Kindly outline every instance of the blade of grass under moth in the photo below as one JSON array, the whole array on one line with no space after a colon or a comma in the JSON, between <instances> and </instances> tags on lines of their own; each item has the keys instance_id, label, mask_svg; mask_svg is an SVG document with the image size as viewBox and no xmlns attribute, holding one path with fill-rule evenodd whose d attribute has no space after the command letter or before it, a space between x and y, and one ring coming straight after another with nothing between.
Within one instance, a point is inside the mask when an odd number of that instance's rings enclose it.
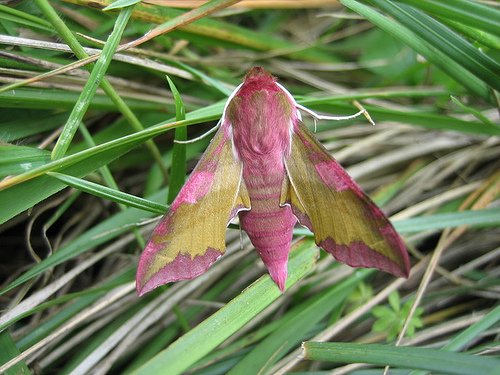
<instances>
[{"instance_id":1,"label":"blade of grass under moth","mask_svg":"<svg viewBox=\"0 0 500 375\"><path fill-rule=\"evenodd\" d=\"M139 367L160 352L170 345L173 341L179 337L180 326L180 322L177 321L173 324L171 324L153 337L151 337L146 346L142 346L140 352L124 372L124 374L128 374ZM222 293L226 292L234 286L235 281L239 279L241 271L238 267L231 267L231 270L226 273L214 283L210 282L210 286L206 290L201 296L196 299L199 301L215 301ZM197 317L207 309L201 304L194 304L186 309L179 309L183 315L182 319L188 321L191 326L198 323ZM147 298L151 300L159 298L158 294L164 294L163 287L157 289L150 294ZM199 361L194 366L199 368ZM158 317L159 321L164 319L162 317ZM184 333L188 331L182 329ZM209 354L204 360L211 355ZM202 363L200 367L204 367Z\"/></svg>"},{"instance_id":2,"label":"blade of grass under moth","mask_svg":"<svg viewBox=\"0 0 500 375\"><path fill-rule=\"evenodd\" d=\"M346 303L346 299L351 293L357 284L361 282L376 271L368 269L360 269L354 274L342 281L336 284L327 291L312 297L306 306L300 306L300 310L296 309L297 310L292 318L279 327L261 342L252 348L252 350L245 356L226 374L230 375L252 375L260 372L265 373L273 364L279 360L292 349L298 346L305 336L326 316L332 313L332 310Z\"/></svg>"},{"instance_id":3,"label":"blade of grass under moth","mask_svg":"<svg viewBox=\"0 0 500 375\"><path fill-rule=\"evenodd\" d=\"M165 371L172 375L180 374L197 361L213 350L275 300L280 297L281 293L268 274L258 280L243 292L218 311L176 341L166 349L132 373L135 375L152 374ZM302 241L292 248L288 266L289 273L287 281L288 288L311 269L317 256L317 250L312 241Z\"/></svg>"}]
</instances>

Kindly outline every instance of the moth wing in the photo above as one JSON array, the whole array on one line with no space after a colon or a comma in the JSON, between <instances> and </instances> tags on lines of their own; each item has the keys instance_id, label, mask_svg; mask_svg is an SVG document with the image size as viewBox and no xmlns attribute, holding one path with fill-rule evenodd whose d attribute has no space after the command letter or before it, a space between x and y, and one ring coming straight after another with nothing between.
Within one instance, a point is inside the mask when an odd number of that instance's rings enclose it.
<instances>
[{"instance_id":1,"label":"moth wing","mask_svg":"<svg viewBox=\"0 0 500 375\"><path fill-rule=\"evenodd\" d=\"M205 272L212 263L225 252L225 234L227 225L239 211L250 207L250 200L242 178L242 165L234 158L228 127L223 125L218 131L187 181L170 207L153 232L141 257L137 272L137 291L140 296L165 283L193 278Z\"/></svg>"},{"instance_id":2,"label":"moth wing","mask_svg":"<svg viewBox=\"0 0 500 375\"><path fill-rule=\"evenodd\" d=\"M302 122L297 121L294 127L290 156L284 160L289 181L284 183L282 195L282 203L289 203L299 223L313 231L316 244L342 262L354 267L378 268L398 276L408 277L410 267L408 254L403 242L385 215L361 189Z\"/></svg>"}]
</instances>

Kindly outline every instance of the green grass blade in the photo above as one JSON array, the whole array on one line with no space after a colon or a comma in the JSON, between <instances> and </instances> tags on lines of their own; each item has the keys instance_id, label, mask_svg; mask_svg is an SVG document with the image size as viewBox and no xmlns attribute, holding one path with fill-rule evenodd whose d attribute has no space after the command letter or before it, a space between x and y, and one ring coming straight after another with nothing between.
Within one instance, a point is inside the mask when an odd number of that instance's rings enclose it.
<instances>
[{"instance_id":1,"label":"green grass blade","mask_svg":"<svg viewBox=\"0 0 500 375\"><path fill-rule=\"evenodd\" d=\"M79 93L53 89L27 88L25 87L14 90L0 93L0 107L7 108L50 109L58 108L66 110L71 110L79 100ZM166 105L149 101L134 99L125 99L125 103L134 111L164 111ZM92 99L89 105L89 109L94 110L99 110L116 111L117 106L111 99L101 94L97 94Z\"/></svg>"},{"instance_id":2,"label":"green grass blade","mask_svg":"<svg viewBox=\"0 0 500 375\"><path fill-rule=\"evenodd\" d=\"M94 68L79 98L78 105L74 108L69 117L67 123L62 132L52 152L52 159L55 160L59 159L65 155L81 121L86 113L91 101L99 86L99 83L103 78L112 60L112 56L116 50L124 30L133 11L133 7L128 7L121 11L116 23L113 31L103 49L103 51L96 63Z\"/></svg>"},{"instance_id":3,"label":"green grass blade","mask_svg":"<svg viewBox=\"0 0 500 375\"><path fill-rule=\"evenodd\" d=\"M10 332L4 331L0 333L0 366L6 363L13 358L17 356L20 352L11 336ZM2 374L8 375L31 374L28 367L24 361L21 361L8 369Z\"/></svg>"},{"instance_id":4,"label":"green grass blade","mask_svg":"<svg viewBox=\"0 0 500 375\"><path fill-rule=\"evenodd\" d=\"M493 100L488 85L487 85L457 63L450 57L426 43L406 26L390 18L385 16L373 9L354 0L340 0L341 3L368 19L379 27L402 41L418 53L434 64L451 77L472 92L493 103ZM373 0L372 2L378 4L384 5L380 0Z\"/></svg>"},{"instance_id":5,"label":"green grass blade","mask_svg":"<svg viewBox=\"0 0 500 375\"><path fill-rule=\"evenodd\" d=\"M272 302L281 296L281 292L269 276L265 275L224 307L180 338L170 346L133 373L134 375L167 373L171 375L181 374L189 367L223 342L242 327ZM311 241L303 241L293 249L288 266L289 273L286 285L287 289L311 269L317 256L317 249Z\"/></svg>"},{"instance_id":6,"label":"green grass blade","mask_svg":"<svg viewBox=\"0 0 500 375\"><path fill-rule=\"evenodd\" d=\"M472 340L476 338L483 332L496 324L500 321L500 306L497 306L491 311L482 319L464 330L457 335L447 344L442 348L446 350L455 351L460 350L466 347Z\"/></svg>"},{"instance_id":7,"label":"green grass blade","mask_svg":"<svg viewBox=\"0 0 500 375\"><path fill-rule=\"evenodd\" d=\"M375 0L371 1L411 30L417 35L435 48L443 53L458 63L472 73L497 90L500 90L500 65L495 61L480 51L464 39L437 21L423 13L411 7L401 4L397 4L389 1Z\"/></svg>"},{"instance_id":8,"label":"green grass blade","mask_svg":"<svg viewBox=\"0 0 500 375\"><path fill-rule=\"evenodd\" d=\"M45 20L27 13L18 10L4 5L0 5L0 19L8 20L24 25L28 27L33 27L38 28L45 31L52 32L54 31L50 23Z\"/></svg>"},{"instance_id":9,"label":"green grass blade","mask_svg":"<svg viewBox=\"0 0 500 375\"><path fill-rule=\"evenodd\" d=\"M172 153L172 162L169 189L167 200L167 204L171 204L184 184L186 173L186 144L174 142ZM180 121L185 119L185 107L179 92L171 79L167 76L168 83L174 97L176 105L176 120ZM184 126L175 129L175 141L183 142L187 140L187 128Z\"/></svg>"},{"instance_id":10,"label":"green grass blade","mask_svg":"<svg viewBox=\"0 0 500 375\"><path fill-rule=\"evenodd\" d=\"M500 365L500 360L486 357L473 356L468 354L444 352L436 349L428 349L412 347L395 347L386 345L370 344L308 342L303 345L304 351L303 355L305 359L312 360L353 363L367 363L375 365L427 370L435 373L455 375L469 375L488 374Z\"/></svg>"},{"instance_id":11,"label":"green grass blade","mask_svg":"<svg viewBox=\"0 0 500 375\"><path fill-rule=\"evenodd\" d=\"M411 5L439 16L448 18L451 20L456 21L475 28L482 29L500 38L500 11L496 8L485 5L475 1L457 0L405 0L403 3Z\"/></svg>"},{"instance_id":12,"label":"green grass blade","mask_svg":"<svg viewBox=\"0 0 500 375\"><path fill-rule=\"evenodd\" d=\"M28 170L42 166L50 162L50 152L36 148L23 146L0 146L0 179L10 175L20 174Z\"/></svg>"},{"instance_id":13,"label":"green grass blade","mask_svg":"<svg viewBox=\"0 0 500 375\"><path fill-rule=\"evenodd\" d=\"M68 185L88 193L102 198L111 200L117 203L136 208L156 214L164 214L167 208L166 206L135 196L101 185L75 177L55 172L47 172L48 175Z\"/></svg>"},{"instance_id":14,"label":"green grass blade","mask_svg":"<svg viewBox=\"0 0 500 375\"><path fill-rule=\"evenodd\" d=\"M297 308L293 317L257 345L226 374L230 375L250 375L265 371L284 356L291 349L298 346L308 332L322 319L344 303L357 284L375 272L374 270L363 269L358 271L350 277L337 284L324 293L322 293L320 298L313 298Z\"/></svg>"},{"instance_id":15,"label":"green grass blade","mask_svg":"<svg viewBox=\"0 0 500 375\"><path fill-rule=\"evenodd\" d=\"M467 225L477 228L492 227L496 227L500 225L500 207L493 207L479 210L468 210L456 212L436 214L428 216L416 217L394 222L394 225L398 232L418 232L428 230L436 230L457 227Z\"/></svg>"},{"instance_id":16,"label":"green grass blade","mask_svg":"<svg viewBox=\"0 0 500 375\"><path fill-rule=\"evenodd\" d=\"M458 351L465 348L468 345L474 340L482 333L496 324L500 321L500 306L498 306L491 311L482 319L462 331L453 338L447 344L443 346L442 350L453 351ZM428 372L422 371L415 371L410 375L424 375Z\"/></svg>"}]
</instances>

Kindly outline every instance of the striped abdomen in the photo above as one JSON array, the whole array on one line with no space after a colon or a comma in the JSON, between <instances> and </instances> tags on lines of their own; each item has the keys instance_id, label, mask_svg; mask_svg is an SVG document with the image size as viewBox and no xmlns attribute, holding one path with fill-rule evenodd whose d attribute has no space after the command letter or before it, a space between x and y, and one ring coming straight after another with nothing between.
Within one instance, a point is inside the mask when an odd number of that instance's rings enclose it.
<instances>
[{"instance_id":1,"label":"striped abdomen","mask_svg":"<svg viewBox=\"0 0 500 375\"><path fill-rule=\"evenodd\" d=\"M281 207L279 203L282 183L284 177L284 173L280 176L260 176L254 179L249 176L245 179L249 193L251 202L251 207L250 211L242 211L239 215L242 228L248 235L251 241L264 263L267 267L272 278L278 285L283 292L287 274L287 264L290 247L292 239L294 226L297 221L289 206Z\"/></svg>"}]
</instances>

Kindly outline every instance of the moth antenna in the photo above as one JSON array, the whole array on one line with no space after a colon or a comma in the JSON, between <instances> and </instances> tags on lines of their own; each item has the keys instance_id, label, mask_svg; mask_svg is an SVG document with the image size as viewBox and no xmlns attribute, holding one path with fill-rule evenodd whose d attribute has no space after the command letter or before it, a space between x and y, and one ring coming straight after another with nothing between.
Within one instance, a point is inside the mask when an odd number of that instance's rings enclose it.
<instances>
[{"instance_id":1,"label":"moth antenna","mask_svg":"<svg viewBox=\"0 0 500 375\"><path fill-rule=\"evenodd\" d=\"M184 144L188 144L193 143L200 140L204 138L210 134L217 130L220 125L220 121L218 124L205 133L193 139L184 141L174 140L174 143Z\"/></svg>"},{"instance_id":2,"label":"moth antenna","mask_svg":"<svg viewBox=\"0 0 500 375\"><path fill-rule=\"evenodd\" d=\"M335 121L351 119L357 117L367 111L364 109L360 110L360 111L353 115L343 116L334 116L322 115L318 114L310 109L297 103L296 106L299 109L307 113L317 120L331 120Z\"/></svg>"},{"instance_id":3,"label":"moth antenna","mask_svg":"<svg viewBox=\"0 0 500 375\"><path fill-rule=\"evenodd\" d=\"M318 114L310 109L297 103L296 106L299 109L310 115L314 119L315 129L316 132L317 122L319 120L330 120L334 121L345 120L355 118L363 114L372 125L376 125L372 119L366 110L367 109L363 109L353 115L343 116L334 116L322 115Z\"/></svg>"},{"instance_id":4,"label":"moth antenna","mask_svg":"<svg viewBox=\"0 0 500 375\"><path fill-rule=\"evenodd\" d=\"M364 115L367 120L368 120L374 127L375 123L366 109L364 109L364 108L361 103L360 103L356 100L355 100L351 103L354 105L361 111L360 113L364 111Z\"/></svg>"},{"instance_id":5,"label":"moth antenna","mask_svg":"<svg viewBox=\"0 0 500 375\"><path fill-rule=\"evenodd\" d=\"M368 111L364 110L362 111L364 111L364 115L366 118L373 126L376 125L374 121L371 117Z\"/></svg>"}]
</instances>

